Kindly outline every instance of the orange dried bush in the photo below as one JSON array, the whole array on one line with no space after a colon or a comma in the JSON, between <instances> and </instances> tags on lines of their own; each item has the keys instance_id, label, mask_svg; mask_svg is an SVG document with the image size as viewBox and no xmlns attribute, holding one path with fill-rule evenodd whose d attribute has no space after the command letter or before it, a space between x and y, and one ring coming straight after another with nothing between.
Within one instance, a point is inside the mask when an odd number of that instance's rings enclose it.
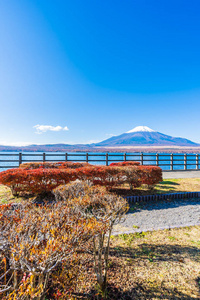
<instances>
[{"instance_id":1,"label":"orange dried bush","mask_svg":"<svg viewBox=\"0 0 200 300\"><path fill-rule=\"evenodd\" d=\"M89 219L94 217L98 221L100 230L93 237L93 244L92 251L94 259L94 269L99 287L102 295L106 295L107 280L108 262L108 258L110 246L110 239L112 230L114 225L122 220L129 208L127 200L123 198L108 192L105 187L95 186L90 186L82 182L75 182L58 188L53 191L57 200L67 202L72 208L76 214L80 214L83 218ZM76 194L77 198L73 199Z\"/></svg>"},{"instance_id":2,"label":"orange dried bush","mask_svg":"<svg viewBox=\"0 0 200 300\"><path fill-rule=\"evenodd\" d=\"M48 205L38 206L29 203L25 205L5 205L1 206L0 219L0 257L2 256L6 262L6 268L0 268L0 292L6 294L5 299L43 299L49 284L55 277L59 282L59 295L65 295L67 285L72 286L78 272L86 254L90 251L94 259L94 269L99 287L104 295L106 291L108 263L108 258L110 243L110 237L114 223L119 222L123 217L128 209L128 204L126 200L113 194L107 192L106 187L94 186L88 186L86 183L77 181L64 186L54 189L55 196L59 195L56 203ZM66 286L64 286L64 277L66 280ZM66 274L66 269L70 272Z\"/></svg>"},{"instance_id":3,"label":"orange dried bush","mask_svg":"<svg viewBox=\"0 0 200 300\"><path fill-rule=\"evenodd\" d=\"M7 263L6 269L2 268L0 275L0 294L5 296L5 299L42 299L46 293L51 276L58 266L67 266L70 261L70 269L73 263L74 273L75 273L77 258L77 252L84 251L88 248L88 244L92 237L102 230L101 226L94 217L86 218L79 213L75 213L72 209L63 202L59 202L54 205L42 206L39 207L32 204L21 205L15 209L9 205L2 207L0 218L0 256L3 256Z\"/></svg>"},{"instance_id":4,"label":"orange dried bush","mask_svg":"<svg viewBox=\"0 0 200 300\"><path fill-rule=\"evenodd\" d=\"M73 182L66 185L62 185L58 187L53 190L53 193L55 196L56 201L69 201L67 200L85 196L85 195L90 193L91 186L84 181L77 180Z\"/></svg>"}]
</instances>

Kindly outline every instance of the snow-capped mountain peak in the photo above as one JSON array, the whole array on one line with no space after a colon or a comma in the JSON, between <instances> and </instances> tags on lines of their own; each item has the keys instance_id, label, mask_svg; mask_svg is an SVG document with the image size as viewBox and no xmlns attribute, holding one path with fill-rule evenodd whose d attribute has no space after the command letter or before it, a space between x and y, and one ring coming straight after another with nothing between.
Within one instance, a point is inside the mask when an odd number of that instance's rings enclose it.
<instances>
[{"instance_id":1,"label":"snow-capped mountain peak","mask_svg":"<svg viewBox=\"0 0 200 300\"><path fill-rule=\"evenodd\" d=\"M173 137L153 130L146 126L138 126L125 133L121 134L117 136L114 136L95 145L98 146L110 147L131 146L184 146L197 146L197 144L191 141L186 139Z\"/></svg>"},{"instance_id":2,"label":"snow-capped mountain peak","mask_svg":"<svg viewBox=\"0 0 200 300\"><path fill-rule=\"evenodd\" d=\"M156 132L150 128L146 126L138 126L136 127L131 130L125 133L141 132Z\"/></svg>"}]
</instances>

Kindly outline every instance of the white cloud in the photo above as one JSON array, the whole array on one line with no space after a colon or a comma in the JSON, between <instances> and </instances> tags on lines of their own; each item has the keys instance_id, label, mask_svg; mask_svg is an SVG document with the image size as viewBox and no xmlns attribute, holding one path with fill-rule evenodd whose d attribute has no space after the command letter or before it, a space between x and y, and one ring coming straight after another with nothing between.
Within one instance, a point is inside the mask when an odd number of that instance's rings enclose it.
<instances>
[{"instance_id":1,"label":"white cloud","mask_svg":"<svg viewBox=\"0 0 200 300\"><path fill-rule=\"evenodd\" d=\"M69 130L67 126L63 127L59 126L43 125L36 125L32 127L35 128L36 128L36 132L34 133L41 134L48 131L52 131L56 132L61 131L67 131Z\"/></svg>"}]
</instances>

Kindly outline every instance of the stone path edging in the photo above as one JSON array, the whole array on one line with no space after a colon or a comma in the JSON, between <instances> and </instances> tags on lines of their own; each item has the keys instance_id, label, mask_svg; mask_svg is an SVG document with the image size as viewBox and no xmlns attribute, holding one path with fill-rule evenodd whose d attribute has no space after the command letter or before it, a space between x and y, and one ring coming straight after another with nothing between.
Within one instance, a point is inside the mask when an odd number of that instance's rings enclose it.
<instances>
[{"instance_id":1,"label":"stone path edging","mask_svg":"<svg viewBox=\"0 0 200 300\"><path fill-rule=\"evenodd\" d=\"M200 192L180 192L182 193L177 193L159 194L152 195L138 196L128 196L124 197L128 200L129 203L142 202L152 201L163 200L183 199L194 198L200 198Z\"/></svg>"}]
</instances>

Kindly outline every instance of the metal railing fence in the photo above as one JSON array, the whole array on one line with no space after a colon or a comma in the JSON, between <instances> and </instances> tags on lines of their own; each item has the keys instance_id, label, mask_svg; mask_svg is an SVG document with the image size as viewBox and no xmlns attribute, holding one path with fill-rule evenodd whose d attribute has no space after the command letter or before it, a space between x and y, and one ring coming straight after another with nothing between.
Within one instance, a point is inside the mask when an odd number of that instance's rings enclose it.
<instances>
[{"instance_id":1,"label":"metal railing fence","mask_svg":"<svg viewBox=\"0 0 200 300\"><path fill-rule=\"evenodd\" d=\"M133 161L139 161L141 165L152 165L159 166L167 171L180 170L200 170L200 158L199 154L163 154L159 153L155 154L143 153L137 154L139 153L98 153L23 153L0 153L0 169L17 168L21 164L27 162L58 162L62 161L85 162L97 164L103 164L107 166L112 162Z\"/></svg>"}]
</instances>

